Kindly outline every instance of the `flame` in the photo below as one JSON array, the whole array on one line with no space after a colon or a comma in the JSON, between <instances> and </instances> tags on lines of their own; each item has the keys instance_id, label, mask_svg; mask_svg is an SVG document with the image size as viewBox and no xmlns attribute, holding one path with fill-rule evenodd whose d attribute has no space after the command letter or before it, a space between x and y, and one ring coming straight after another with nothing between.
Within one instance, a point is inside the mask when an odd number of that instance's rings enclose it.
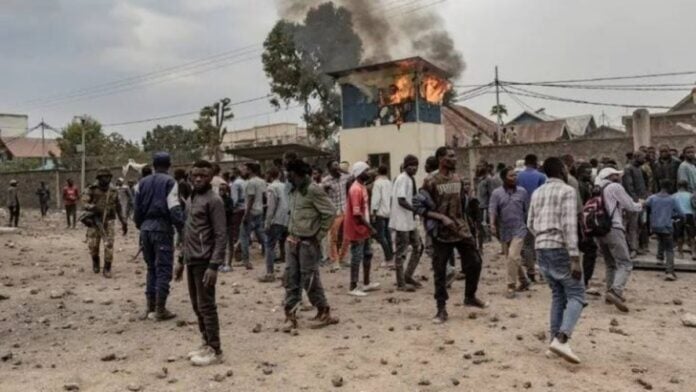
<instances>
[{"instance_id":1,"label":"flame","mask_svg":"<svg viewBox=\"0 0 696 392\"><path fill-rule=\"evenodd\" d=\"M451 83L445 80L429 75L425 75L421 84L420 95L428 102L434 104L441 104L443 100L445 93L451 89Z\"/></svg>"},{"instance_id":2,"label":"flame","mask_svg":"<svg viewBox=\"0 0 696 392\"><path fill-rule=\"evenodd\" d=\"M389 87L390 103L391 105L403 103L410 100L413 100L414 94L413 83L410 75L402 75L397 77L393 84Z\"/></svg>"}]
</instances>

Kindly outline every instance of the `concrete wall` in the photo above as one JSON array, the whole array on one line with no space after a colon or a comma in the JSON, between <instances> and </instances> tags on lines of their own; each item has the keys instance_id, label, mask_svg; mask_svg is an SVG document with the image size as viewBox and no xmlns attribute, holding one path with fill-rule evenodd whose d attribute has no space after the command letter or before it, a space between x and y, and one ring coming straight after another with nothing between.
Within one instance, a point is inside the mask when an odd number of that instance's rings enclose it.
<instances>
[{"instance_id":1,"label":"concrete wall","mask_svg":"<svg viewBox=\"0 0 696 392\"><path fill-rule=\"evenodd\" d=\"M366 161L369 154L390 154L391 179L399 175L399 169L404 157L408 154L416 155L419 159L422 166L428 156L433 155L438 147L445 145L445 134L443 125L427 123L404 123L399 130L393 125L364 128L358 128L342 130L340 136L340 160L353 163L360 160ZM417 175L417 184L426 176L422 169Z\"/></svg>"},{"instance_id":2,"label":"concrete wall","mask_svg":"<svg viewBox=\"0 0 696 392\"><path fill-rule=\"evenodd\" d=\"M51 208L62 208L61 191L67 179L70 177L79 188L81 176L80 171L27 171L23 172L0 172L0 208L6 208L7 189L10 180L14 179L18 181L18 185L21 208L39 208L38 199L35 193L38 188L41 181L45 181L51 192ZM109 168L112 173L114 181L122 176L127 180L137 180L140 174L132 170L124 177L121 167ZM228 162L219 162L222 172L231 171L233 167L240 165L241 161L230 161ZM87 170L85 178L87 184L93 183L96 179L96 170ZM187 168L191 165L175 165L169 173L173 173L174 168Z\"/></svg>"},{"instance_id":3,"label":"concrete wall","mask_svg":"<svg viewBox=\"0 0 696 392\"><path fill-rule=\"evenodd\" d=\"M526 155L532 153L537 155L541 161L547 157L571 154L578 160L588 160L592 158L600 159L604 157L609 157L616 160L620 165L624 165L626 153L632 151L633 143L632 138L626 137L622 138L598 139L581 139L569 141L563 141L529 144L485 146L458 149L458 171L473 181L475 165L482 159L495 165L501 162L513 166L517 160L523 159ZM696 145L696 134L676 136L652 136L653 145L665 144L680 149L688 145Z\"/></svg>"},{"instance_id":4,"label":"concrete wall","mask_svg":"<svg viewBox=\"0 0 696 392\"><path fill-rule=\"evenodd\" d=\"M656 147L659 143L655 143L655 138L682 135L692 135L696 133L696 111L688 112L677 112L665 114L650 115L650 126L652 138L652 145ZM624 117L623 121L628 135L632 135L634 128L633 119L630 117ZM675 147L679 148L678 144L672 143Z\"/></svg>"}]
</instances>

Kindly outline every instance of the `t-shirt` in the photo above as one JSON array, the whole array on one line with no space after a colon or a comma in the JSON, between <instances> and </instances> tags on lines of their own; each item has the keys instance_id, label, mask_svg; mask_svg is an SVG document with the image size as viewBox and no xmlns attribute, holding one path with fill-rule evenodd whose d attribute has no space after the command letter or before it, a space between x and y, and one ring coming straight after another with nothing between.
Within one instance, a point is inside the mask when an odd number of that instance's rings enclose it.
<instances>
[{"instance_id":1,"label":"t-shirt","mask_svg":"<svg viewBox=\"0 0 696 392\"><path fill-rule=\"evenodd\" d=\"M692 206L692 193L685 191L678 191L674 196L678 203L680 207L682 212L687 215L690 214L694 215L694 210Z\"/></svg>"},{"instance_id":2,"label":"t-shirt","mask_svg":"<svg viewBox=\"0 0 696 392\"><path fill-rule=\"evenodd\" d=\"M446 176L441 173L437 174L426 180L423 188L428 192L433 200L435 207L435 212L445 215L454 221L454 228L446 227L440 224L434 238L440 242L445 242L449 243L463 241L473 242L473 238L463 212L462 205L462 200L463 184L460 178L457 174L452 173Z\"/></svg>"},{"instance_id":3,"label":"t-shirt","mask_svg":"<svg viewBox=\"0 0 696 392\"><path fill-rule=\"evenodd\" d=\"M662 192L658 194L650 196L646 201L646 205L650 210L650 224L653 232L656 233L669 234L673 233L673 224L672 220L674 216L683 216L683 214L676 199L668 194Z\"/></svg>"},{"instance_id":4,"label":"t-shirt","mask_svg":"<svg viewBox=\"0 0 696 392\"><path fill-rule=\"evenodd\" d=\"M247 182L245 190L245 200L249 200L253 197L254 201L250 211L251 215L255 216L263 213L263 196L267 189L267 185L265 181L259 177L255 176L250 179Z\"/></svg>"},{"instance_id":5,"label":"t-shirt","mask_svg":"<svg viewBox=\"0 0 696 392\"><path fill-rule=\"evenodd\" d=\"M74 205L78 203L77 202L79 198L79 191L77 187L73 186L74 187L65 186L63 189L63 196L64 204L68 206Z\"/></svg>"},{"instance_id":6,"label":"t-shirt","mask_svg":"<svg viewBox=\"0 0 696 392\"><path fill-rule=\"evenodd\" d=\"M523 187L527 192L530 199L534 192L538 188L546 183L546 176L537 170L529 167L519 173L517 177L517 185Z\"/></svg>"},{"instance_id":7,"label":"t-shirt","mask_svg":"<svg viewBox=\"0 0 696 392\"><path fill-rule=\"evenodd\" d=\"M407 173L403 172L396 179L393 186L392 193L391 211L390 216L389 227L398 231L411 231L416 229L416 224L413 212L406 209L400 206L398 200L400 198L405 198L408 204L412 206L412 201L414 194L414 183L412 178Z\"/></svg>"},{"instance_id":8,"label":"t-shirt","mask_svg":"<svg viewBox=\"0 0 696 392\"><path fill-rule=\"evenodd\" d=\"M357 180L351 185L346 202L346 206L344 222L344 238L349 241L361 241L369 238L371 234L369 228L358 223L354 215L359 215L369 222L369 200L367 188Z\"/></svg>"}]
</instances>

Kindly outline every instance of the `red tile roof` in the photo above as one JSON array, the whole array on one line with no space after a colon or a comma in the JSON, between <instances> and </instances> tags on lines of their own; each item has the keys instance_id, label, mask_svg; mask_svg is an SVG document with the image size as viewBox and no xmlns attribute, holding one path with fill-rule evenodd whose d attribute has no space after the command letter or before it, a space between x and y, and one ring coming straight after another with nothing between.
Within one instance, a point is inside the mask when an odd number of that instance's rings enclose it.
<instances>
[{"instance_id":1,"label":"red tile roof","mask_svg":"<svg viewBox=\"0 0 696 392\"><path fill-rule=\"evenodd\" d=\"M445 130L447 143L451 142L453 135L457 135L461 146L469 144L476 133L481 131L481 137L480 141L482 145L492 144L492 138L496 131L497 127L495 123L484 116L464 106L457 105L442 106L442 120Z\"/></svg>"},{"instance_id":2,"label":"red tile roof","mask_svg":"<svg viewBox=\"0 0 696 392\"><path fill-rule=\"evenodd\" d=\"M10 137L0 137L0 148L7 149L13 158L41 158L43 155L42 142L42 138ZM55 139L45 139L44 143L45 153L47 157L51 154L57 157L61 157L61 151Z\"/></svg>"}]
</instances>

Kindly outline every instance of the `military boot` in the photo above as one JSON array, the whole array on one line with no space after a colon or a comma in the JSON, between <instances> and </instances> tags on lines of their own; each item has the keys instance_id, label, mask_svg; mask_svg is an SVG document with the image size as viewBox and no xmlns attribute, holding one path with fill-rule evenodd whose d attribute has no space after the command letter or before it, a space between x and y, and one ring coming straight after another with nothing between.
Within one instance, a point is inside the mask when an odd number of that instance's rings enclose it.
<instances>
[{"instance_id":1,"label":"military boot","mask_svg":"<svg viewBox=\"0 0 696 392\"><path fill-rule=\"evenodd\" d=\"M105 262L104 265L103 271L102 271L104 278L110 279L112 277L111 272L111 262Z\"/></svg>"},{"instance_id":2,"label":"military boot","mask_svg":"<svg viewBox=\"0 0 696 392\"><path fill-rule=\"evenodd\" d=\"M93 270L94 273L96 274L100 273L100 258L97 254L97 256L92 256Z\"/></svg>"},{"instance_id":3,"label":"military boot","mask_svg":"<svg viewBox=\"0 0 696 392\"><path fill-rule=\"evenodd\" d=\"M154 319L156 305L155 304L155 298L151 297L147 297L147 305L146 312L139 318L142 320L150 319Z\"/></svg>"},{"instance_id":4,"label":"military boot","mask_svg":"<svg viewBox=\"0 0 696 392\"><path fill-rule=\"evenodd\" d=\"M297 312L298 306L291 308L285 308L285 314L286 318L285 323L287 324L282 328L282 332L289 333L293 330L295 330L298 328L298 324L296 312ZM317 319L322 316L320 310L317 315Z\"/></svg>"},{"instance_id":5,"label":"military boot","mask_svg":"<svg viewBox=\"0 0 696 392\"><path fill-rule=\"evenodd\" d=\"M154 318L157 321L164 321L172 319L176 317L176 314L173 313L166 309L166 304L167 296L159 296L156 300L156 304Z\"/></svg>"},{"instance_id":6,"label":"military boot","mask_svg":"<svg viewBox=\"0 0 696 392\"><path fill-rule=\"evenodd\" d=\"M325 327L330 325L339 324L339 319L331 315L331 311L329 306L324 306L326 307L319 308L320 315L317 323L310 326L311 329L317 329Z\"/></svg>"}]
</instances>

